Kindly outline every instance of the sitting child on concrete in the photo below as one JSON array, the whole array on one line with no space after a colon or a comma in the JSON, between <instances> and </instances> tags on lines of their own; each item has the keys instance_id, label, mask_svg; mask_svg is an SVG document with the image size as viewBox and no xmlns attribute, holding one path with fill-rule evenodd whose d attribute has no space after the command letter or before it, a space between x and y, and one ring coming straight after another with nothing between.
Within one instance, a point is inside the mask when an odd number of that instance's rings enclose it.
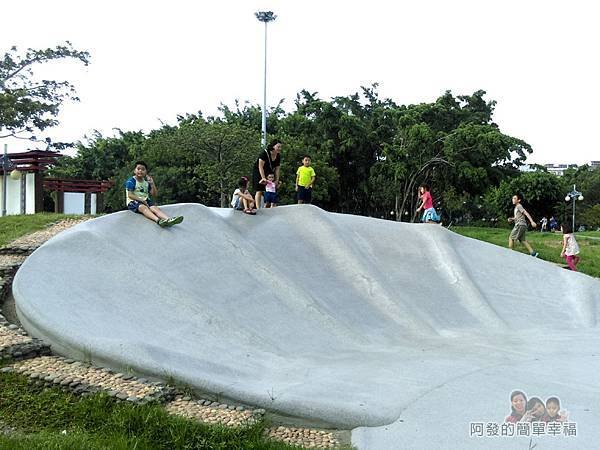
<instances>
[{"instance_id":1,"label":"sitting child on concrete","mask_svg":"<svg viewBox=\"0 0 600 450\"><path fill-rule=\"evenodd\" d=\"M240 210L247 214L254 215L256 214L254 199L247 188L248 184L248 177L241 177L239 181L238 188L234 192L232 196L231 205L235 210Z\"/></svg>"},{"instance_id":2,"label":"sitting child on concrete","mask_svg":"<svg viewBox=\"0 0 600 450\"><path fill-rule=\"evenodd\" d=\"M154 202L151 197L157 195L157 190L156 185L152 177L147 174L147 167L146 163L142 161L135 162L134 176L130 177L125 183L126 206L129 210L143 215L157 224L162 227L168 227L183 222L183 216L168 217Z\"/></svg>"}]
</instances>

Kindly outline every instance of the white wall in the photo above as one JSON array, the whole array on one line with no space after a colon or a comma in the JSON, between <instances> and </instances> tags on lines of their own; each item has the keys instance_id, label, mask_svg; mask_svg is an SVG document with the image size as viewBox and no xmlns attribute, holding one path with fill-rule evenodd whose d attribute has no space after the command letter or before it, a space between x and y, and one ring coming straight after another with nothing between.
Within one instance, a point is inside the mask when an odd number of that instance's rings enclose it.
<instances>
[{"instance_id":1,"label":"white wall","mask_svg":"<svg viewBox=\"0 0 600 450\"><path fill-rule=\"evenodd\" d=\"M85 198L85 193L74 193L64 192L64 214L84 214Z\"/></svg>"},{"instance_id":2,"label":"white wall","mask_svg":"<svg viewBox=\"0 0 600 450\"><path fill-rule=\"evenodd\" d=\"M74 193L64 192L64 214L85 214L85 193ZM93 193L92 192L90 200L90 214L97 214L97 194Z\"/></svg>"},{"instance_id":3,"label":"white wall","mask_svg":"<svg viewBox=\"0 0 600 450\"><path fill-rule=\"evenodd\" d=\"M25 214L35 214L35 173L26 173L26 201Z\"/></svg>"},{"instance_id":4,"label":"white wall","mask_svg":"<svg viewBox=\"0 0 600 450\"><path fill-rule=\"evenodd\" d=\"M21 179L13 180L8 175L7 180L7 215L17 215L21 214ZM85 194L81 193L65 193L64 194L64 214L84 214L85 208ZM25 176L25 214L35 214L35 173L27 173L20 176ZM97 194L91 193L91 214L97 214ZM0 213L3 207L1 202L3 185L2 175L0 175Z\"/></svg>"},{"instance_id":5,"label":"white wall","mask_svg":"<svg viewBox=\"0 0 600 450\"><path fill-rule=\"evenodd\" d=\"M7 178L7 215L17 215L21 214L21 179L15 180L11 179L9 175ZM21 173L21 177L25 176L25 214L35 214L35 173ZM0 211L2 208L3 176L0 174Z\"/></svg>"},{"instance_id":6,"label":"white wall","mask_svg":"<svg viewBox=\"0 0 600 450\"><path fill-rule=\"evenodd\" d=\"M12 180L9 175L7 178L7 206L6 204L7 215L17 215L21 213L20 209L21 203L20 199L21 191L20 180ZM4 183L3 176L0 176L0 213L4 209L4 205L2 205L3 191Z\"/></svg>"}]
</instances>

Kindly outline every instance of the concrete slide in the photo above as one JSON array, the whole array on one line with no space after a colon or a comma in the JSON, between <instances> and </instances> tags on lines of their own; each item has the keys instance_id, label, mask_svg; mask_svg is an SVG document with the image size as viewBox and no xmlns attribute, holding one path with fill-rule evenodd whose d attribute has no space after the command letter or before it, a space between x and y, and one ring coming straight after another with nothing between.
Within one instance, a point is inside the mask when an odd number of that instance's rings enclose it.
<instances>
[{"instance_id":1,"label":"concrete slide","mask_svg":"<svg viewBox=\"0 0 600 450\"><path fill-rule=\"evenodd\" d=\"M352 442L358 449L433 448L528 448L531 439L540 448L596 448L600 439L600 333L598 326L600 281L525 255L464 237L436 225L400 223L326 212L311 205L290 206L261 211L253 217L228 209L209 208L198 204L181 204L164 207L169 214L185 214L184 223L164 230L128 210L90 220L57 236L32 254L17 273L13 286L18 314L28 332L51 343L57 353L163 378L170 376L199 390L303 419L308 423L352 429ZM501 423L510 412L510 392L516 389L543 399L558 395L576 434L521 436L478 436L470 423Z\"/></svg>"}]
</instances>

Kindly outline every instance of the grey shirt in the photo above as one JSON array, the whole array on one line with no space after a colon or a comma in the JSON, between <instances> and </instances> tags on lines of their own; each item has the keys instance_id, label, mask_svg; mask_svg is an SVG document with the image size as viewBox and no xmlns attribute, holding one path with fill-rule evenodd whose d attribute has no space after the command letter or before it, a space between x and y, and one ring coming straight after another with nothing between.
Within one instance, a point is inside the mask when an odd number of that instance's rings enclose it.
<instances>
[{"instance_id":1,"label":"grey shirt","mask_svg":"<svg viewBox=\"0 0 600 450\"><path fill-rule=\"evenodd\" d=\"M519 203L515 206L514 213L514 221L515 225L527 226L527 221L524 213L525 211L524 207Z\"/></svg>"}]
</instances>

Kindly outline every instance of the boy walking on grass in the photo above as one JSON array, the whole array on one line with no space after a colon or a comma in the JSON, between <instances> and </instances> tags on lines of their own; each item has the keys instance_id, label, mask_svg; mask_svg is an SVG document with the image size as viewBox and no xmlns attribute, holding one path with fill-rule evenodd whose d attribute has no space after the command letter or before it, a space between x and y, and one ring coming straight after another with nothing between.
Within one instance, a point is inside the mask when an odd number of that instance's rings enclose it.
<instances>
[{"instance_id":1,"label":"boy walking on grass","mask_svg":"<svg viewBox=\"0 0 600 450\"><path fill-rule=\"evenodd\" d=\"M514 211L514 216L507 219L510 222L514 222L514 227L509 236L509 248L513 250L514 241L518 240L520 242L527 248L531 256L537 257L539 253L535 251L528 242L525 237L527 229L527 218L534 229L538 226L533 220L530 215L521 204L522 198L520 194L515 194L512 198L512 202L515 206Z\"/></svg>"},{"instance_id":2,"label":"boy walking on grass","mask_svg":"<svg viewBox=\"0 0 600 450\"><path fill-rule=\"evenodd\" d=\"M296 189L298 197L298 204L306 203L310 204L312 200L312 188L313 188L316 176L314 169L310 166L311 162L311 158L309 155L305 155L303 159L303 165L298 168L296 182Z\"/></svg>"},{"instance_id":3,"label":"boy walking on grass","mask_svg":"<svg viewBox=\"0 0 600 450\"><path fill-rule=\"evenodd\" d=\"M147 174L147 164L141 160L135 163L134 175L127 180L125 184L126 205L129 210L143 215L157 224L162 227L167 227L183 222L183 216L169 217L157 207L150 197L157 195L157 189L152 177Z\"/></svg>"}]
</instances>

